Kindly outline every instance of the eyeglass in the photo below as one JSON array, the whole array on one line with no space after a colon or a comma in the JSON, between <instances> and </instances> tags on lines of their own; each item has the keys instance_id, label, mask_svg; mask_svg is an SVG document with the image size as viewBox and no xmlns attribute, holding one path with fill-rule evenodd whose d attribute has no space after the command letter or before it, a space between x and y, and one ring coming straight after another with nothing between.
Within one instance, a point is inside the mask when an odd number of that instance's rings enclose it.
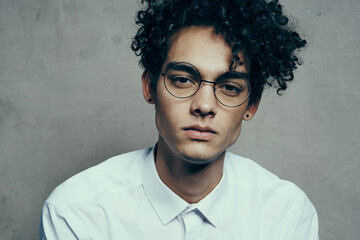
<instances>
[{"instance_id":1,"label":"eyeglass","mask_svg":"<svg viewBox=\"0 0 360 240\"><path fill-rule=\"evenodd\" d=\"M171 95L177 98L188 98L196 94L197 92L204 83L213 84L214 95L218 102L227 107L238 107L245 103L249 98L251 89L250 86L248 74L243 72L231 71L225 73L218 77L214 82L202 79L200 74L197 68L191 64L186 62L173 62L168 64L164 72L162 72L165 87Z\"/></svg>"}]
</instances>

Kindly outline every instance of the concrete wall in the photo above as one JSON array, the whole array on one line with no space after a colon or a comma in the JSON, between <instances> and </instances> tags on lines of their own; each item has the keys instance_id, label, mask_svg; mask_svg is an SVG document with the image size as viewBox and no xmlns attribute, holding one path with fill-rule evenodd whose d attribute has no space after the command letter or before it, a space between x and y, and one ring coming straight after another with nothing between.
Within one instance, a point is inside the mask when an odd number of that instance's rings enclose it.
<instances>
[{"instance_id":1,"label":"concrete wall","mask_svg":"<svg viewBox=\"0 0 360 240\"><path fill-rule=\"evenodd\" d=\"M153 123L154 113L153 107L145 103L142 97L140 77L141 71L137 64L137 59L128 47L135 30L134 15L140 1L126 0L0 0L0 239L36 239L39 218L43 202L55 186L74 174L117 154L153 145L156 139L156 130ZM308 39L309 46L303 55L305 63L296 73L296 79L284 96L278 98L273 90L265 92L260 108L254 120L244 124L242 136L231 151L250 157L282 178L293 181L306 192L316 207L320 218L320 238L330 240L354 240L360 237L360 149L360 129L359 125L360 107L360 59L360 33L358 24L360 20L360 2L356 0L337 1L333 0L285 0L286 8L296 18L304 36Z\"/></svg>"}]
</instances>

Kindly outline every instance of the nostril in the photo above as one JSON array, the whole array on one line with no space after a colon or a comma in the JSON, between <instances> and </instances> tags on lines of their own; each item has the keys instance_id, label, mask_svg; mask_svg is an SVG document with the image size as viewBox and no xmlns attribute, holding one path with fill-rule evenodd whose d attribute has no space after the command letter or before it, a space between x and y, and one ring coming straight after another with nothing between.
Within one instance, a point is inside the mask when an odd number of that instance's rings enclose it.
<instances>
[{"instance_id":1,"label":"nostril","mask_svg":"<svg viewBox=\"0 0 360 240\"><path fill-rule=\"evenodd\" d=\"M208 114L206 115L215 116L215 113L213 111L209 111L211 112L207 113Z\"/></svg>"},{"instance_id":2,"label":"nostril","mask_svg":"<svg viewBox=\"0 0 360 240\"><path fill-rule=\"evenodd\" d=\"M199 116L205 117L206 116L213 116L215 115L214 111L208 111L200 109L195 109L194 111L194 115L195 114Z\"/></svg>"}]
</instances>

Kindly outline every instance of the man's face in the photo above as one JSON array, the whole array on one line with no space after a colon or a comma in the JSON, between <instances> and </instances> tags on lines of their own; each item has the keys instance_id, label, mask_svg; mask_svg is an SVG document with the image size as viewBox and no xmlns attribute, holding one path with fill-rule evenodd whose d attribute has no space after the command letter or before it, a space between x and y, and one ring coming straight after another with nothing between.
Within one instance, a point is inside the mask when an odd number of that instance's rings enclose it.
<instances>
[{"instance_id":1,"label":"man's face","mask_svg":"<svg viewBox=\"0 0 360 240\"><path fill-rule=\"evenodd\" d=\"M156 107L156 125L159 132L159 146L165 147L168 152L172 152L190 162L197 163L207 163L216 159L224 153L226 149L232 145L237 139L241 131L242 119L245 114L251 114L250 119L256 110L251 112L247 108L248 100L242 106L231 108L221 105L214 96L213 85L205 83L196 94L189 98L181 99L172 96L165 88L162 74L157 81L155 101ZM161 70L164 71L168 63L173 62L187 62L192 64L199 70L202 79L213 82L222 74L229 71L229 67L233 58L231 48L222 37L215 35L212 27L199 27L194 26L181 29L171 38L169 50L167 58ZM238 66L235 71L248 73L248 66L246 61L242 66ZM241 59L245 59L241 55Z\"/></svg>"}]
</instances>

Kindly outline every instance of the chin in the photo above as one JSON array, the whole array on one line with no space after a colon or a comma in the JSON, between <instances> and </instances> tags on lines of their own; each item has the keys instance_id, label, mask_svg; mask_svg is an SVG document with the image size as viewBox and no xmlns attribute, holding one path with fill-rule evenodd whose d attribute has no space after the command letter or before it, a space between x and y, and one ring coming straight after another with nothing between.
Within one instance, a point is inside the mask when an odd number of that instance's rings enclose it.
<instances>
[{"instance_id":1,"label":"chin","mask_svg":"<svg viewBox=\"0 0 360 240\"><path fill-rule=\"evenodd\" d=\"M187 163L195 165L206 165L214 161L213 159L203 158L188 156L183 156L183 157Z\"/></svg>"},{"instance_id":2,"label":"chin","mask_svg":"<svg viewBox=\"0 0 360 240\"><path fill-rule=\"evenodd\" d=\"M221 157L225 152L225 150L218 153L213 153L207 150L199 151L199 149L191 151L190 149L185 152L179 154L186 162L193 164L198 165L208 164L216 161L221 158Z\"/></svg>"}]
</instances>

